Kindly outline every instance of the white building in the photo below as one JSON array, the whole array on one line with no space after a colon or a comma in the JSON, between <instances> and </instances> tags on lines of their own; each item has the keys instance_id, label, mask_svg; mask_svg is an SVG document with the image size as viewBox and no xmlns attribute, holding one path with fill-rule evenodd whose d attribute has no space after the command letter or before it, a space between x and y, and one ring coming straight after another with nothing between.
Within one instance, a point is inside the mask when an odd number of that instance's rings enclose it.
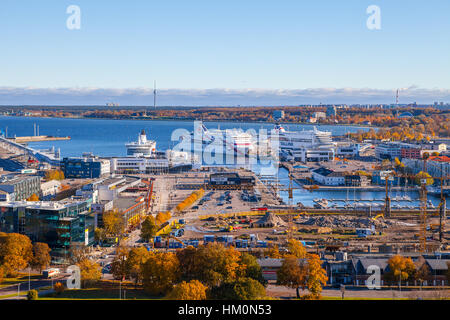
<instances>
[{"instance_id":1,"label":"white building","mask_svg":"<svg viewBox=\"0 0 450 320\"><path fill-rule=\"evenodd\" d=\"M164 172L168 171L169 167L169 160L165 158L156 158L134 157L127 157L123 158L115 158L111 159L111 172L119 174L148 174L158 172Z\"/></svg>"},{"instance_id":2,"label":"white building","mask_svg":"<svg viewBox=\"0 0 450 320\"><path fill-rule=\"evenodd\" d=\"M342 145L338 145L336 149L336 156L341 157L354 157L359 155L360 149L360 145L358 144L346 144Z\"/></svg>"},{"instance_id":3,"label":"white building","mask_svg":"<svg viewBox=\"0 0 450 320\"><path fill-rule=\"evenodd\" d=\"M419 146L412 144L400 142L385 142L387 143L382 143L377 145L375 148L375 156L380 159L390 159L392 160L396 158L396 157L400 159L402 157L402 153L401 150L404 149L415 149Z\"/></svg>"},{"instance_id":4,"label":"white building","mask_svg":"<svg viewBox=\"0 0 450 320\"><path fill-rule=\"evenodd\" d=\"M311 161L330 161L334 159L334 152L335 144L332 140L331 132L325 131L319 131L315 126L313 130L293 131L287 131L280 125L276 125L275 130L278 134L279 144L281 151L284 153L290 154L295 160L304 162Z\"/></svg>"},{"instance_id":5,"label":"white building","mask_svg":"<svg viewBox=\"0 0 450 320\"><path fill-rule=\"evenodd\" d=\"M338 186L345 185L345 175L342 173L333 171L322 167L323 168L319 168L312 171L312 179L323 185L332 186Z\"/></svg>"},{"instance_id":6,"label":"white building","mask_svg":"<svg viewBox=\"0 0 450 320\"><path fill-rule=\"evenodd\" d=\"M61 188L61 182L56 180L53 180L49 181L41 183L41 193L43 197L53 196L60 192Z\"/></svg>"}]
</instances>

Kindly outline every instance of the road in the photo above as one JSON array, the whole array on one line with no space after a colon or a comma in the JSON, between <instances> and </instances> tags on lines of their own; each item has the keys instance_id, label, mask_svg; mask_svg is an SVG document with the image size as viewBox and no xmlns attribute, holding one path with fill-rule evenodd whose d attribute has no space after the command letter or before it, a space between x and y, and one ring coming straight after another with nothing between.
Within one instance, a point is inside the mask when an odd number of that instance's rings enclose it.
<instances>
[{"instance_id":1,"label":"road","mask_svg":"<svg viewBox=\"0 0 450 320\"><path fill-rule=\"evenodd\" d=\"M26 295L30 287L30 290L48 286L53 286L54 283L58 281L65 281L68 275L63 274L63 275L56 277L52 279L47 279L31 280L29 284L27 281L20 282L20 296L17 296L18 292L18 284L6 287L0 288L0 301L2 296L13 295L17 295L6 299L23 299Z\"/></svg>"},{"instance_id":2,"label":"road","mask_svg":"<svg viewBox=\"0 0 450 320\"><path fill-rule=\"evenodd\" d=\"M450 290L445 291L441 290L425 291L414 290L410 291L400 291L396 289L388 290L351 289L345 288L345 298L361 298L384 299L433 299L445 297L450 298ZM273 285L268 285L266 292L269 296L288 299L297 297L295 289L291 289L286 287ZM342 294L339 288L333 289L325 288L322 292L322 296L327 297L342 297ZM309 292L300 290L301 295L307 294Z\"/></svg>"}]
</instances>

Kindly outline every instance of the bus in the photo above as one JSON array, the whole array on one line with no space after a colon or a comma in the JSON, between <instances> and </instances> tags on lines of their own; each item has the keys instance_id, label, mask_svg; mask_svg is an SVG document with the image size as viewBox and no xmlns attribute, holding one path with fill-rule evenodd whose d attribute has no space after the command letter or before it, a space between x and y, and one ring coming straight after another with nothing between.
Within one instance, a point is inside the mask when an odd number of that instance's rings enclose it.
<instances>
[{"instance_id":1,"label":"bus","mask_svg":"<svg viewBox=\"0 0 450 320\"><path fill-rule=\"evenodd\" d=\"M49 279L59 275L60 274L60 270L56 268L49 268L51 269L44 270L42 273L43 278Z\"/></svg>"},{"instance_id":2,"label":"bus","mask_svg":"<svg viewBox=\"0 0 450 320\"><path fill-rule=\"evenodd\" d=\"M251 208L251 211L266 211L269 209L266 207L261 207L257 208Z\"/></svg>"}]
</instances>

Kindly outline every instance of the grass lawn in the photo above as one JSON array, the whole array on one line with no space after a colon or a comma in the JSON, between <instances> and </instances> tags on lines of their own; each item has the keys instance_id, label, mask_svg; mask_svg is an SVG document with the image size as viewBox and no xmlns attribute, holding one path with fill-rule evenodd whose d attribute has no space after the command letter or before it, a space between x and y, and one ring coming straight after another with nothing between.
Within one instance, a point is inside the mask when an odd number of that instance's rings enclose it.
<instances>
[{"instance_id":1,"label":"grass lawn","mask_svg":"<svg viewBox=\"0 0 450 320\"><path fill-rule=\"evenodd\" d=\"M394 299L390 298L374 298L356 297L346 297L343 299L340 297L322 297L321 300L410 300L406 298L398 298Z\"/></svg>"},{"instance_id":2,"label":"grass lawn","mask_svg":"<svg viewBox=\"0 0 450 320\"><path fill-rule=\"evenodd\" d=\"M28 281L28 274L20 274L16 277L12 278L4 278L3 282L0 283L0 288L6 287L14 285L17 285L18 283ZM36 280L41 278L41 275L39 274L31 274L31 280Z\"/></svg>"},{"instance_id":3,"label":"grass lawn","mask_svg":"<svg viewBox=\"0 0 450 320\"><path fill-rule=\"evenodd\" d=\"M115 300L119 300L119 289L110 289L92 288L87 289L73 290L65 290L62 294L58 295L53 294L46 296L39 297L39 300L109 300L113 299ZM160 297L156 297L148 295L141 289L127 289L122 291L122 299L125 293L125 298L128 300L132 299L147 300L151 300L160 299Z\"/></svg>"}]
</instances>

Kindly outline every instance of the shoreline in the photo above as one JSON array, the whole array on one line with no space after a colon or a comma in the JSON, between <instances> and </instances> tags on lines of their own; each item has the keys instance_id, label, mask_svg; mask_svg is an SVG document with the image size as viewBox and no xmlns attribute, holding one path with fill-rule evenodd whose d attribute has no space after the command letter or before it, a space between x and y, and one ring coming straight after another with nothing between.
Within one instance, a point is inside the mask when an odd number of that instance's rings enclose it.
<instances>
[{"instance_id":1,"label":"shoreline","mask_svg":"<svg viewBox=\"0 0 450 320\"><path fill-rule=\"evenodd\" d=\"M312 123L294 122L280 122L258 121L243 121L231 119L232 120L225 119L209 120L187 119L168 118L166 119L154 119L132 118L110 118L100 117L96 118L88 117L54 117L32 116L6 115L0 115L6 117L30 118L45 119L60 119L83 120L115 120L138 121L159 121L163 122L178 121L183 122L202 121L206 123L220 122L241 123L246 123L253 124L251 123L262 124L277 124L277 123L285 125L295 125L318 126L316 127L325 126L334 126L362 128L370 128L379 129L384 127L378 127L370 125L348 124L339 123L329 124Z\"/></svg>"}]
</instances>

